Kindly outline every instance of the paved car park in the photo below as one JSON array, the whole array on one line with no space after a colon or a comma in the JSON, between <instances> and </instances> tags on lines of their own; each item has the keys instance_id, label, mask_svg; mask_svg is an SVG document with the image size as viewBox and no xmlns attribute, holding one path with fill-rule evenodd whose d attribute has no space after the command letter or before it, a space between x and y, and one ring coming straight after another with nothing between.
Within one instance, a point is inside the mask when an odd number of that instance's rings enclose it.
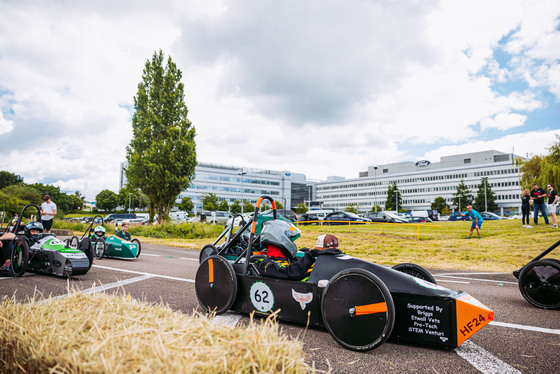
<instances>
[{"instance_id":1,"label":"paved car park","mask_svg":"<svg viewBox=\"0 0 560 374\"><path fill-rule=\"evenodd\" d=\"M365 353L360 353L347 350L338 345L325 330L281 322L282 332L303 340L305 353L318 369L325 370L331 369L335 373L370 373L375 372L416 373L556 373L560 362L560 311L537 309L524 300L518 289L516 279L509 273L461 272L446 272L437 270L433 272L439 284L450 289L464 290L495 311L495 320L455 350L443 350L388 341L375 350ZM47 296L62 297L68 293L69 288L84 292L125 292L138 299L154 303L163 302L175 310L186 313L199 309L194 290L194 278L198 264L198 252L187 249L144 244L140 258L134 261L110 259L96 260L91 270L85 275L70 280L49 276L27 273L23 278L0 278L0 297L15 295L20 301L37 293ZM247 322L249 318L233 313L227 313L216 318L216 322L234 325Z\"/></svg>"}]
</instances>

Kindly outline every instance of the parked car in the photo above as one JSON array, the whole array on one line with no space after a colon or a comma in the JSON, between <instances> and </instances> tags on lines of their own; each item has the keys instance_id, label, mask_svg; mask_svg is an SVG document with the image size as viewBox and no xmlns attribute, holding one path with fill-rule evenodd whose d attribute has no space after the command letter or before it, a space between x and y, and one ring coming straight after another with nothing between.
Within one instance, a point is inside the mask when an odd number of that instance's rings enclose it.
<instances>
[{"instance_id":1,"label":"parked car","mask_svg":"<svg viewBox=\"0 0 560 374\"><path fill-rule=\"evenodd\" d=\"M133 219L137 218L136 214L134 213L128 214L122 213L118 213L120 214L110 214L102 220L106 223L116 223L113 221L119 220L119 222L128 220L129 219Z\"/></svg>"},{"instance_id":2,"label":"parked car","mask_svg":"<svg viewBox=\"0 0 560 374\"><path fill-rule=\"evenodd\" d=\"M361 217L354 213L350 212L334 212L326 215L323 221L334 221L357 222L370 222L372 221L368 218ZM329 224L335 225L340 224L344 224L344 222L329 222Z\"/></svg>"},{"instance_id":3,"label":"parked car","mask_svg":"<svg viewBox=\"0 0 560 374\"><path fill-rule=\"evenodd\" d=\"M276 212L278 212L276 213L288 219L293 222L299 221L298 220L297 214L293 211L288 209L277 209ZM263 212L261 213L264 214L270 214L272 213L272 209L270 209Z\"/></svg>"},{"instance_id":4,"label":"parked car","mask_svg":"<svg viewBox=\"0 0 560 374\"><path fill-rule=\"evenodd\" d=\"M411 223L417 223L432 222L432 220L430 218L426 217L421 217L417 216L415 217L411 217L408 222Z\"/></svg>"},{"instance_id":5,"label":"parked car","mask_svg":"<svg viewBox=\"0 0 560 374\"><path fill-rule=\"evenodd\" d=\"M321 220L318 215L311 211L309 212L298 215L298 221L303 224L318 224L318 220L319 222Z\"/></svg>"},{"instance_id":6,"label":"parked car","mask_svg":"<svg viewBox=\"0 0 560 374\"><path fill-rule=\"evenodd\" d=\"M409 221L405 219L400 217L395 214L391 214L391 212L381 211L383 212L369 212L364 214L363 217L369 219L373 222L377 222L398 223L406 223Z\"/></svg>"},{"instance_id":7,"label":"parked car","mask_svg":"<svg viewBox=\"0 0 560 374\"><path fill-rule=\"evenodd\" d=\"M334 210L326 209L312 209L307 211L307 214L312 214L317 216L319 220L323 220L327 214L334 212L332 211Z\"/></svg>"},{"instance_id":8,"label":"parked car","mask_svg":"<svg viewBox=\"0 0 560 374\"><path fill-rule=\"evenodd\" d=\"M507 218L500 216L494 213L488 212L480 212L480 214L483 218L483 220L500 220L507 219Z\"/></svg>"},{"instance_id":9,"label":"parked car","mask_svg":"<svg viewBox=\"0 0 560 374\"><path fill-rule=\"evenodd\" d=\"M470 221L470 217L465 215L466 216L462 216L458 213L460 212L453 212L450 216L448 220L451 221Z\"/></svg>"}]
</instances>

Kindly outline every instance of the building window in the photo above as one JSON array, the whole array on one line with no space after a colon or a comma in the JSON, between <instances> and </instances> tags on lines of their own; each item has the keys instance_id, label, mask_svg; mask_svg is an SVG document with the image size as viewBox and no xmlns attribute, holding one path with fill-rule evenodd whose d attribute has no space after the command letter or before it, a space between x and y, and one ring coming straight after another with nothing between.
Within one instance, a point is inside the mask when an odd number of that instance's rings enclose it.
<instances>
[{"instance_id":1,"label":"building window","mask_svg":"<svg viewBox=\"0 0 560 374\"><path fill-rule=\"evenodd\" d=\"M464 159L464 164L470 164L471 163L471 159L469 157L468 159Z\"/></svg>"},{"instance_id":2,"label":"building window","mask_svg":"<svg viewBox=\"0 0 560 374\"><path fill-rule=\"evenodd\" d=\"M388 173L388 169L383 169L383 173Z\"/></svg>"}]
</instances>

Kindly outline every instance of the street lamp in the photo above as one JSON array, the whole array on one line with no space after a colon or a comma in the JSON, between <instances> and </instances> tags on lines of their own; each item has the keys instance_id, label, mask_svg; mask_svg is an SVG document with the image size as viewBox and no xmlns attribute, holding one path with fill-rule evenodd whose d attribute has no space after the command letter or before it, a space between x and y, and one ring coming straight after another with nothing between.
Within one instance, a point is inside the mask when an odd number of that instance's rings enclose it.
<instances>
[{"instance_id":1,"label":"street lamp","mask_svg":"<svg viewBox=\"0 0 560 374\"><path fill-rule=\"evenodd\" d=\"M242 195L241 193L242 200L241 204L242 212L241 212L243 215L244 211L244 180L243 176L247 173L243 171L237 174L241 176L242 191Z\"/></svg>"},{"instance_id":2,"label":"street lamp","mask_svg":"<svg viewBox=\"0 0 560 374\"><path fill-rule=\"evenodd\" d=\"M132 193L129 193L129 208L128 210L130 215L131 211L131 197Z\"/></svg>"},{"instance_id":3,"label":"street lamp","mask_svg":"<svg viewBox=\"0 0 560 374\"><path fill-rule=\"evenodd\" d=\"M398 195L399 191L397 190L395 190L396 207L396 212L398 215Z\"/></svg>"},{"instance_id":4,"label":"street lamp","mask_svg":"<svg viewBox=\"0 0 560 374\"><path fill-rule=\"evenodd\" d=\"M310 207L310 203L312 199L312 191L313 185L311 184L306 184L306 187L308 187L309 197L308 204L309 209Z\"/></svg>"},{"instance_id":5,"label":"street lamp","mask_svg":"<svg viewBox=\"0 0 560 374\"><path fill-rule=\"evenodd\" d=\"M376 166L374 166L374 196L375 212L377 212L377 204L376 187L376 170L379 168Z\"/></svg>"},{"instance_id":6,"label":"street lamp","mask_svg":"<svg viewBox=\"0 0 560 374\"><path fill-rule=\"evenodd\" d=\"M487 181L488 177L485 177L484 179L485 185L484 189L485 188L484 192L485 196L485 212L487 212L488 211L487 206Z\"/></svg>"}]
</instances>

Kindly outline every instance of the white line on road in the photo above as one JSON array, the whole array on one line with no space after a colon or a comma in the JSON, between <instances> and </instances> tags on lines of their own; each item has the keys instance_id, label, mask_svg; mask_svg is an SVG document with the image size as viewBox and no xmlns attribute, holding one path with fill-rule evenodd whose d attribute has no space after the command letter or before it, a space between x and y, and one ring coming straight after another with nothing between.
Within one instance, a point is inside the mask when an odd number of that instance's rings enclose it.
<instances>
[{"instance_id":1,"label":"white line on road","mask_svg":"<svg viewBox=\"0 0 560 374\"><path fill-rule=\"evenodd\" d=\"M148 279L152 278L155 276L150 274L146 274L141 276L127 279L112 283L104 285L89 288L80 292L83 294L90 294L103 291L110 289L115 288Z\"/></svg>"},{"instance_id":2,"label":"white line on road","mask_svg":"<svg viewBox=\"0 0 560 374\"><path fill-rule=\"evenodd\" d=\"M462 345L455 349L456 353L481 372L485 374L521 374L521 372L488 352L477 345L469 341L465 341Z\"/></svg>"},{"instance_id":3,"label":"white line on road","mask_svg":"<svg viewBox=\"0 0 560 374\"><path fill-rule=\"evenodd\" d=\"M465 284L469 284L472 282L466 281L452 280L438 279L438 282L456 283Z\"/></svg>"},{"instance_id":4,"label":"white line on road","mask_svg":"<svg viewBox=\"0 0 560 374\"><path fill-rule=\"evenodd\" d=\"M213 324L218 324L226 326L233 328L235 328L242 316L243 315L238 313L232 312L226 312L226 313L219 315L215 316L212 321Z\"/></svg>"},{"instance_id":5,"label":"white line on road","mask_svg":"<svg viewBox=\"0 0 560 374\"><path fill-rule=\"evenodd\" d=\"M434 274L434 277L443 277L457 279L461 279L475 281L490 282L494 283L507 284L513 284L517 285L517 282L505 281L493 280L489 279L485 279L466 277L447 275L438 275Z\"/></svg>"},{"instance_id":6,"label":"white line on road","mask_svg":"<svg viewBox=\"0 0 560 374\"><path fill-rule=\"evenodd\" d=\"M150 254L144 253L141 255L146 256L156 257L160 257L163 255Z\"/></svg>"},{"instance_id":7,"label":"white line on road","mask_svg":"<svg viewBox=\"0 0 560 374\"><path fill-rule=\"evenodd\" d=\"M111 267L96 265L92 265L92 267L95 267L103 269L117 271L129 273L134 274L146 275L150 275L154 277L162 278L172 280L182 281L185 282L194 283L195 281L191 279L180 278L150 273L136 271L121 269Z\"/></svg>"},{"instance_id":8,"label":"white line on road","mask_svg":"<svg viewBox=\"0 0 560 374\"><path fill-rule=\"evenodd\" d=\"M511 274L511 272L488 272L472 273L467 272L463 273L445 273L437 274L442 276L449 275L487 275L506 274Z\"/></svg>"},{"instance_id":9,"label":"white line on road","mask_svg":"<svg viewBox=\"0 0 560 374\"><path fill-rule=\"evenodd\" d=\"M552 329L544 328L533 326L521 325L501 322L493 321L492 320L489 324L491 325L510 328L525 330L537 332L541 332L545 333L554 334L560 335L560 329Z\"/></svg>"},{"instance_id":10,"label":"white line on road","mask_svg":"<svg viewBox=\"0 0 560 374\"><path fill-rule=\"evenodd\" d=\"M194 261L198 262L199 260L200 259L186 258L182 257L179 259L185 260Z\"/></svg>"}]
</instances>

